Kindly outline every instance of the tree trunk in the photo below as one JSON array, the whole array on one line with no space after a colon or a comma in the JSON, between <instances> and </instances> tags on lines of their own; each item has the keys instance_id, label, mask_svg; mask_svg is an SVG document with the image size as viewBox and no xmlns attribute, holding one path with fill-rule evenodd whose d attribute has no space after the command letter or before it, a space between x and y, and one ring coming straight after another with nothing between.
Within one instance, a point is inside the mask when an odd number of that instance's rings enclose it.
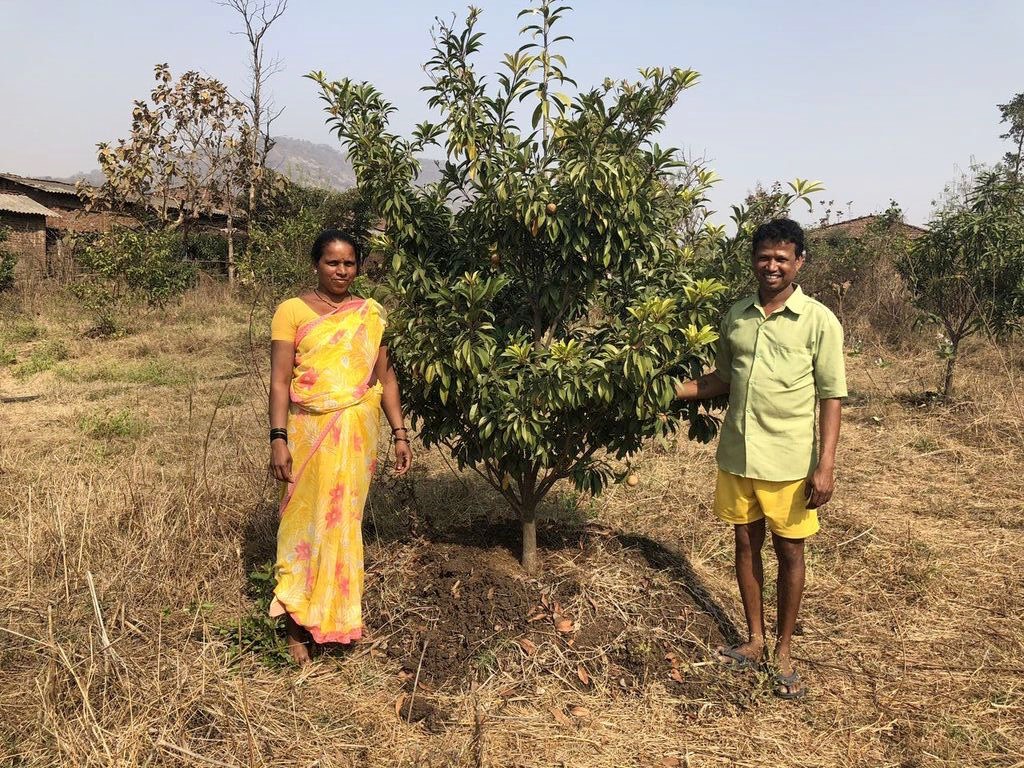
<instances>
[{"instance_id":1,"label":"tree trunk","mask_svg":"<svg viewBox=\"0 0 1024 768\"><path fill-rule=\"evenodd\" d=\"M229 212L227 223L227 277L229 286L234 286L236 275L236 269L234 251L234 236L233 217Z\"/></svg>"},{"instance_id":2,"label":"tree trunk","mask_svg":"<svg viewBox=\"0 0 1024 768\"><path fill-rule=\"evenodd\" d=\"M954 371L957 359L959 340L951 341L951 351L947 358L943 384L943 397L947 400L952 399L954 388Z\"/></svg>"},{"instance_id":3,"label":"tree trunk","mask_svg":"<svg viewBox=\"0 0 1024 768\"><path fill-rule=\"evenodd\" d=\"M536 528L536 505L522 507L520 511L520 517L522 529L522 541L521 564L523 568L529 575L534 576L538 575L540 571L540 563L537 549Z\"/></svg>"}]
</instances>

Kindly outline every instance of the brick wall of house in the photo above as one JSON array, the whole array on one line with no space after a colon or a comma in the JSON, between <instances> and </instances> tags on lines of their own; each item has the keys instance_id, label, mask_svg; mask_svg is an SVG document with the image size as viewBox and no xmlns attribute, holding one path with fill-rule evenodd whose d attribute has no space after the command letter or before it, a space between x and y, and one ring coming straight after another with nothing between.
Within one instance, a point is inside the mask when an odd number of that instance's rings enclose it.
<instances>
[{"instance_id":1,"label":"brick wall of house","mask_svg":"<svg viewBox=\"0 0 1024 768\"><path fill-rule=\"evenodd\" d=\"M46 266L46 240L45 217L40 215L17 214L9 212L0 211L0 227L6 228L8 237L3 247L19 256L15 271L16 277L23 277L33 274L37 275L44 271Z\"/></svg>"}]
</instances>

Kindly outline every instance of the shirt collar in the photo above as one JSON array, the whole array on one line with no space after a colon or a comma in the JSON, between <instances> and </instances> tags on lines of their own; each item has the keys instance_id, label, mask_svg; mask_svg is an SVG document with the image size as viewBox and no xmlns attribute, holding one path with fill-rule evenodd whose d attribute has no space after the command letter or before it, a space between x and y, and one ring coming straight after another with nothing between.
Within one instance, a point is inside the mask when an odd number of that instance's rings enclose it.
<instances>
[{"instance_id":1,"label":"shirt collar","mask_svg":"<svg viewBox=\"0 0 1024 768\"><path fill-rule=\"evenodd\" d=\"M802 290L799 284L794 284L794 288L793 292L783 305L782 310L788 310L797 315L802 314L806 307L809 300L807 296ZM760 306L759 301L758 294L754 293L745 300L743 306L744 311L756 305Z\"/></svg>"}]
</instances>

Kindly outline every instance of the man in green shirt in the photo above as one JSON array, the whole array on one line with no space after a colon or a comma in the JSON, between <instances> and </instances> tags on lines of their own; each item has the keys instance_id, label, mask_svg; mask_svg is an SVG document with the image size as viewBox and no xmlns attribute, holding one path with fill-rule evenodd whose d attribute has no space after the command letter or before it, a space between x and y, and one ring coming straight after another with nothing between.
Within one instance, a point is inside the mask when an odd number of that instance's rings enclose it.
<instances>
[{"instance_id":1,"label":"man in green shirt","mask_svg":"<svg viewBox=\"0 0 1024 768\"><path fill-rule=\"evenodd\" d=\"M809 297L793 282L804 263L804 233L797 222L779 218L759 227L754 235L752 265L759 292L733 304L721 324L715 370L697 379L676 383L676 396L684 401L730 395L717 453L716 514L735 528L735 570L748 628L748 640L740 645L718 649L719 661L735 669L755 668L764 657L765 637L762 596L763 574L761 553L766 531L770 530L779 565L776 644L774 658L774 693L787 699L802 698L807 692L793 665L791 643L805 580L804 540L819 529L816 509L830 500L834 485L835 452L840 429L841 399L846 396L842 329L836 317L821 303ZM815 402L818 406L818 439L815 434Z\"/></svg>"}]
</instances>

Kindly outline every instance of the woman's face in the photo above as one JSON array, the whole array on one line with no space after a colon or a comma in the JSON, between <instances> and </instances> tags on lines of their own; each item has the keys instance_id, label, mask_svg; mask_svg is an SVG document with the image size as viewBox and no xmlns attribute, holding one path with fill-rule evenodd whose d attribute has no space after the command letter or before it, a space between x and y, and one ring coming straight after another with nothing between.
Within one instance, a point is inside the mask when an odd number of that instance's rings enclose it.
<instances>
[{"instance_id":1,"label":"woman's face","mask_svg":"<svg viewBox=\"0 0 1024 768\"><path fill-rule=\"evenodd\" d=\"M316 265L319 287L323 290L337 295L347 293L358 272L356 256L353 247L344 241L335 240L326 245L319 260Z\"/></svg>"}]
</instances>

